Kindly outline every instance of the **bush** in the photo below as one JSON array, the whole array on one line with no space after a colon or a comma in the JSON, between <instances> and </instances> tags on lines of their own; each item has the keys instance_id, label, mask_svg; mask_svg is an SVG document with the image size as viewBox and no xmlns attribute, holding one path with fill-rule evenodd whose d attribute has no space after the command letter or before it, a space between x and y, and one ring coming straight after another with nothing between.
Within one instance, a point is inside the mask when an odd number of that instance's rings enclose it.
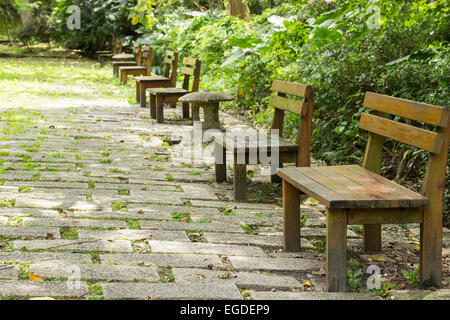
<instances>
[{"instance_id":1,"label":"bush","mask_svg":"<svg viewBox=\"0 0 450 320\"><path fill-rule=\"evenodd\" d=\"M69 48L83 50L87 56L94 57L96 52L107 47L111 48L112 40L115 37L124 40L124 46L128 45L131 38L135 35L134 28L128 18L128 8L134 5L135 0L127 1L128 2L110 0L106 1L102 0L55 0L53 16L53 22L56 30L55 35L56 39L64 42L65 46ZM81 30L68 30L66 22L71 14L66 11L72 5L76 5L80 7L81 11ZM123 36L128 34L128 37Z\"/></svg>"}]
</instances>

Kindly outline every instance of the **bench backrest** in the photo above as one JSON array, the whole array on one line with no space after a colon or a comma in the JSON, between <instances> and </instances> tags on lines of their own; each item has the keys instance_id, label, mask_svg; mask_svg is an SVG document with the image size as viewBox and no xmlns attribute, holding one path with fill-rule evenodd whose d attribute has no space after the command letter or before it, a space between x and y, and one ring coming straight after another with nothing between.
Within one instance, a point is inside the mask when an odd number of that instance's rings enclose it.
<instances>
[{"instance_id":1,"label":"bench backrest","mask_svg":"<svg viewBox=\"0 0 450 320\"><path fill-rule=\"evenodd\" d=\"M171 87L175 87L176 85L177 72L178 64L178 53L173 51L167 50L166 49L165 55L164 62L163 60L164 68L164 76L171 79Z\"/></svg>"},{"instance_id":2,"label":"bench backrest","mask_svg":"<svg viewBox=\"0 0 450 320\"><path fill-rule=\"evenodd\" d=\"M146 68L146 75L149 76L151 75L152 65L152 58L153 48L149 46L144 46L142 53L141 66L145 66Z\"/></svg>"},{"instance_id":3,"label":"bench backrest","mask_svg":"<svg viewBox=\"0 0 450 320\"><path fill-rule=\"evenodd\" d=\"M411 145L430 152L430 156L426 171L422 192L429 200L430 205L424 210L431 210L429 217L425 211L424 219L430 218L442 222L443 193L445 184L445 177L448 158L450 117L450 108L431 105L369 92L365 96L364 107L375 110L375 114L362 113L359 127L370 132L363 165L367 169L379 173L381 169L382 150L385 137L407 144ZM421 122L434 127L434 131L423 129L413 125L414 121ZM406 118L408 123L396 121L399 117ZM387 114L393 115L394 120L387 118Z\"/></svg>"},{"instance_id":4,"label":"bench backrest","mask_svg":"<svg viewBox=\"0 0 450 320\"><path fill-rule=\"evenodd\" d=\"M312 125L314 88L312 86L296 83L277 80L273 80L271 91L279 93L276 95L272 95L269 99L269 105L275 108L275 112L272 125L272 129L277 129L281 137L283 132L284 116L286 111L301 115L301 119L298 136L296 143L299 144L297 159L297 166L310 166L310 141ZM305 101L300 101L288 98L287 95L303 98Z\"/></svg>"},{"instance_id":5,"label":"bench backrest","mask_svg":"<svg viewBox=\"0 0 450 320\"><path fill-rule=\"evenodd\" d=\"M140 66L142 62L141 63L142 55L142 45L139 43L135 42L133 46L133 53L135 57L137 64Z\"/></svg>"},{"instance_id":6,"label":"bench backrest","mask_svg":"<svg viewBox=\"0 0 450 320\"><path fill-rule=\"evenodd\" d=\"M113 48L113 54L118 54L122 53L122 41L117 39L114 39Z\"/></svg>"},{"instance_id":7,"label":"bench backrest","mask_svg":"<svg viewBox=\"0 0 450 320\"><path fill-rule=\"evenodd\" d=\"M184 57L183 61L183 65L181 69L181 74L185 75L184 76L183 85L183 89L194 92L196 92L199 90L199 86L201 69L201 61L197 59L188 57ZM189 90L190 84L190 78L193 77L192 86L191 90L190 88Z\"/></svg>"}]
</instances>

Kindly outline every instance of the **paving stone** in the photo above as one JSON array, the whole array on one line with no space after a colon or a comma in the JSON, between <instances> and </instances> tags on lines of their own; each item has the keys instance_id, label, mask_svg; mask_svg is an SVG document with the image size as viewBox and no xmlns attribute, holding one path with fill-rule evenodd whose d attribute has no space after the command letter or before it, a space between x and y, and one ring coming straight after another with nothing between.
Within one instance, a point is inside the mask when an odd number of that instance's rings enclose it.
<instances>
[{"instance_id":1,"label":"paving stone","mask_svg":"<svg viewBox=\"0 0 450 320\"><path fill-rule=\"evenodd\" d=\"M111 220L96 220L84 219L62 218L29 218L25 217L23 220L23 226L34 226L38 225L45 226L71 227L99 227L108 228L112 227L121 228L127 228L127 223L123 221Z\"/></svg>"},{"instance_id":2,"label":"paving stone","mask_svg":"<svg viewBox=\"0 0 450 320\"><path fill-rule=\"evenodd\" d=\"M56 200L36 199L24 197L16 200L16 207L30 207L48 209L60 209L65 210L63 209L74 210L91 210L98 211L102 210L102 206L96 204L81 200L76 200L70 199L60 201Z\"/></svg>"},{"instance_id":3,"label":"paving stone","mask_svg":"<svg viewBox=\"0 0 450 320\"><path fill-rule=\"evenodd\" d=\"M184 223L172 221L141 221L141 229L151 229L174 230L197 230L208 231L225 232L240 233L244 233L243 229L238 225L234 225L218 223Z\"/></svg>"},{"instance_id":4,"label":"paving stone","mask_svg":"<svg viewBox=\"0 0 450 320\"><path fill-rule=\"evenodd\" d=\"M265 258L257 257L235 256L230 256L229 258L234 268L238 271L262 271L273 272L277 271L284 272L296 272L317 271L324 267L324 262L316 260L311 259L291 258Z\"/></svg>"},{"instance_id":5,"label":"paving stone","mask_svg":"<svg viewBox=\"0 0 450 320\"><path fill-rule=\"evenodd\" d=\"M251 297L255 300L380 300L381 298L373 295L357 293L346 293L310 292L282 292L260 291L258 292L251 292Z\"/></svg>"},{"instance_id":6,"label":"paving stone","mask_svg":"<svg viewBox=\"0 0 450 320\"><path fill-rule=\"evenodd\" d=\"M236 286L231 283L220 284L214 283L188 284L168 283L108 283L102 285L103 292L106 299L137 299L146 300L150 299L191 300L241 300L242 296Z\"/></svg>"},{"instance_id":7,"label":"paving stone","mask_svg":"<svg viewBox=\"0 0 450 320\"><path fill-rule=\"evenodd\" d=\"M88 295L88 286L82 282L79 288L69 288L66 282L61 282L53 281L49 282L29 281L4 280L0 282L1 293L5 295L19 297L39 297L43 296L62 297L83 297Z\"/></svg>"},{"instance_id":8,"label":"paving stone","mask_svg":"<svg viewBox=\"0 0 450 320\"><path fill-rule=\"evenodd\" d=\"M1 217L2 216L10 216L21 217L25 216L29 217L30 216L46 218L50 218L59 217L59 214L57 210L50 210L35 208L4 208L0 211L0 222L1 221L3 217Z\"/></svg>"},{"instance_id":9,"label":"paving stone","mask_svg":"<svg viewBox=\"0 0 450 320\"><path fill-rule=\"evenodd\" d=\"M307 238L308 239L312 239L326 237L326 228L313 228L303 227L305 228L301 228L300 233L301 237ZM356 233L351 230L347 229L347 238L351 239L360 238ZM273 232L261 232L260 230L259 234L265 235L269 235L276 236L274 235L283 236L283 232L281 231L277 232L271 231Z\"/></svg>"},{"instance_id":10,"label":"paving stone","mask_svg":"<svg viewBox=\"0 0 450 320\"><path fill-rule=\"evenodd\" d=\"M14 250L21 250L24 246L29 250L57 250L55 251L64 250L66 251L71 250L102 251L133 252L130 241L124 240L116 240L112 241L100 240L20 240L18 241L14 241Z\"/></svg>"},{"instance_id":11,"label":"paving stone","mask_svg":"<svg viewBox=\"0 0 450 320\"><path fill-rule=\"evenodd\" d=\"M150 266L167 266L183 268L199 268L220 267L224 267L221 260L217 255L211 254L171 254L154 253L150 254L101 254L100 257L102 263L113 263L128 264Z\"/></svg>"},{"instance_id":12,"label":"paving stone","mask_svg":"<svg viewBox=\"0 0 450 320\"><path fill-rule=\"evenodd\" d=\"M96 218L94 219L102 218L106 218L115 219L119 218L124 219L139 219L141 220L146 219L150 219L169 220L173 218L169 212L147 213L145 211L135 210L133 211L129 209L128 211L87 211L89 212L81 211L73 212L73 216L77 218ZM138 213L138 211L142 212L144 213Z\"/></svg>"},{"instance_id":13,"label":"paving stone","mask_svg":"<svg viewBox=\"0 0 450 320\"><path fill-rule=\"evenodd\" d=\"M0 265L0 279L18 279L19 275L19 267L17 266ZM0 290L0 296L2 293L0 288Z\"/></svg>"},{"instance_id":14,"label":"paving stone","mask_svg":"<svg viewBox=\"0 0 450 320\"><path fill-rule=\"evenodd\" d=\"M274 288L280 290L300 289L301 285L294 277L260 273L238 272L228 272L213 270L196 269L176 268L172 268L172 272L176 283L204 283L215 282L219 283L230 282L235 283L240 289L265 290L270 290Z\"/></svg>"},{"instance_id":15,"label":"paving stone","mask_svg":"<svg viewBox=\"0 0 450 320\"><path fill-rule=\"evenodd\" d=\"M44 187L48 188L67 189L88 189L88 185L87 183L65 182L59 182L37 181L29 181L31 182L27 182L27 186L32 187ZM6 185L15 186L20 186L24 184L22 182L14 181L8 181L4 184Z\"/></svg>"},{"instance_id":16,"label":"paving stone","mask_svg":"<svg viewBox=\"0 0 450 320\"><path fill-rule=\"evenodd\" d=\"M83 264L75 266L72 264L53 260L30 265L30 271L43 278L69 278L74 276L74 268L79 268L78 271L81 279L96 281L112 281L110 280L126 281L143 280L151 282L160 280L159 274L157 272L156 267L145 267L121 265L101 264Z\"/></svg>"},{"instance_id":17,"label":"paving stone","mask_svg":"<svg viewBox=\"0 0 450 320\"><path fill-rule=\"evenodd\" d=\"M264 252L260 248L256 247L245 246L229 245L214 244L204 243L188 243L182 242L168 241L150 240L148 242L152 251L152 252L169 253L206 253L226 255L232 255L260 257L266 256Z\"/></svg>"},{"instance_id":18,"label":"paving stone","mask_svg":"<svg viewBox=\"0 0 450 320\"><path fill-rule=\"evenodd\" d=\"M8 221L8 217L1 217L0 215L0 226L4 226L6 225Z\"/></svg>"},{"instance_id":19,"label":"paving stone","mask_svg":"<svg viewBox=\"0 0 450 320\"><path fill-rule=\"evenodd\" d=\"M88 263L92 262L91 256L89 254L79 253L73 253L51 252L0 252L0 262L11 262L22 263L37 262L51 260L57 260L75 264Z\"/></svg>"},{"instance_id":20,"label":"paving stone","mask_svg":"<svg viewBox=\"0 0 450 320\"><path fill-rule=\"evenodd\" d=\"M256 203L243 203L245 202L239 203L234 202L214 201L194 200L190 200L193 206L204 207L208 207L225 208L225 207L241 209L249 209L258 211L265 210L277 211L277 210L282 212L282 208L276 205Z\"/></svg>"},{"instance_id":21,"label":"paving stone","mask_svg":"<svg viewBox=\"0 0 450 320\"><path fill-rule=\"evenodd\" d=\"M61 237L60 233L59 228L37 227L0 227L0 235L5 236L29 237L32 238L44 238L51 234L52 239L60 239Z\"/></svg>"},{"instance_id":22,"label":"paving stone","mask_svg":"<svg viewBox=\"0 0 450 320\"><path fill-rule=\"evenodd\" d=\"M206 239L208 243L238 244L239 245L255 245L259 246L275 248L279 248L283 247L283 243L282 237L266 236L253 235L243 234L215 233L203 233L203 235ZM306 239L302 237L301 241L301 245L303 249L310 249L315 247Z\"/></svg>"},{"instance_id":23,"label":"paving stone","mask_svg":"<svg viewBox=\"0 0 450 320\"><path fill-rule=\"evenodd\" d=\"M441 289L436 291L426 290L393 290L391 293L391 299L396 300L450 300L450 289Z\"/></svg>"},{"instance_id":24,"label":"paving stone","mask_svg":"<svg viewBox=\"0 0 450 320\"><path fill-rule=\"evenodd\" d=\"M78 230L79 239L89 239L112 240L146 240L153 239L157 240L174 241L185 241L189 242L190 240L184 231L151 230L135 230L125 229L123 230Z\"/></svg>"}]
</instances>

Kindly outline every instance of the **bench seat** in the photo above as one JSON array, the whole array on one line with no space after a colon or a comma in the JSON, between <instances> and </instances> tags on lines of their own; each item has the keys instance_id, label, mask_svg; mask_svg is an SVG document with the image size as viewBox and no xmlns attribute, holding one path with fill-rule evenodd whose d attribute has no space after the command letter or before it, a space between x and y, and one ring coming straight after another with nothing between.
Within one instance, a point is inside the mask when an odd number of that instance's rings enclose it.
<instances>
[{"instance_id":1,"label":"bench seat","mask_svg":"<svg viewBox=\"0 0 450 320\"><path fill-rule=\"evenodd\" d=\"M278 140L279 152L298 151L298 144L295 144L281 137L274 135L267 135L265 139L260 140L259 134L255 134L254 137L246 137L245 144L238 144L238 141L241 141L236 134L231 133L227 132L225 136L221 136L215 137L215 142L222 146L226 149L234 152L235 153L245 152L246 153L256 151L262 148L267 148L268 152L272 151L271 150L273 145L272 141Z\"/></svg>"},{"instance_id":2,"label":"bench seat","mask_svg":"<svg viewBox=\"0 0 450 320\"><path fill-rule=\"evenodd\" d=\"M343 165L338 166L298 167L291 167L283 168L278 170L278 175L287 182L299 189L300 191L310 195L329 208L401 208L422 207L428 205L428 199L422 195L406 188L379 175L357 165Z\"/></svg>"}]
</instances>

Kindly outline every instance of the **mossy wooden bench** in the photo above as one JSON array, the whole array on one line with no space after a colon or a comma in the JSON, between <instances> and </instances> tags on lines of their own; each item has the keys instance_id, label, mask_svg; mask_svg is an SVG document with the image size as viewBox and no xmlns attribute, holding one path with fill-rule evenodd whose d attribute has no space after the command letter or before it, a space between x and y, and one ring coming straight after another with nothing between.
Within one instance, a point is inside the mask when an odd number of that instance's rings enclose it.
<instances>
[{"instance_id":1,"label":"mossy wooden bench","mask_svg":"<svg viewBox=\"0 0 450 320\"><path fill-rule=\"evenodd\" d=\"M126 59L121 60L120 56L124 57L122 54L113 56L113 60L112 64L113 68L113 78L117 78L119 74L119 69L120 67L131 66L140 66L142 62L141 60L142 58L142 45L138 43L135 43L133 49L133 56L135 60L131 61L126 58Z\"/></svg>"},{"instance_id":2,"label":"mossy wooden bench","mask_svg":"<svg viewBox=\"0 0 450 320\"><path fill-rule=\"evenodd\" d=\"M152 119L156 119L157 123L164 123L164 103L170 103L176 106L176 104L181 97L191 92L197 92L199 88L201 68L201 61L190 57L185 57L183 60L183 65L181 69L181 73L184 77L182 88L171 87L169 88L154 88L149 90L150 94L150 110ZM189 118L189 103L182 103L182 115L183 119ZM192 76L192 81L190 80ZM189 84L192 82L192 85Z\"/></svg>"},{"instance_id":3,"label":"mossy wooden bench","mask_svg":"<svg viewBox=\"0 0 450 320\"><path fill-rule=\"evenodd\" d=\"M266 150L267 153L278 152L280 166L284 163L294 163L298 166L310 166L310 139L312 123L314 90L311 86L278 80L274 80L272 84L272 91L279 93L270 97L269 104L275 108L275 113L272 125L272 130L279 130L275 140L277 145L273 145L270 133L267 141L259 141L260 134L256 134L257 141L251 139L240 142L243 138L232 133L228 133L224 136L215 137L215 174L217 182L221 182L226 181L227 177L226 172L226 154L227 150L232 151L234 159L234 196L236 201L247 201L247 186L246 165L249 164L250 154L257 154L257 163L262 163L259 156L261 150ZM282 138L283 132L284 116L286 111L296 114L301 116L297 140L295 144ZM287 98L287 95L304 98L304 101L295 100L291 98ZM275 168L273 168L272 181L276 180Z\"/></svg>"},{"instance_id":4,"label":"mossy wooden bench","mask_svg":"<svg viewBox=\"0 0 450 320\"><path fill-rule=\"evenodd\" d=\"M165 52L164 65L164 75L160 75L140 76L135 77L136 83L136 99L140 104L143 109L147 106L146 93L147 89L156 88L175 87L176 83L178 63L178 53L173 51L168 50Z\"/></svg>"},{"instance_id":5,"label":"mossy wooden bench","mask_svg":"<svg viewBox=\"0 0 450 320\"><path fill-rule=\"evenodd\" d=\"M449 109L368 92L365 96L364 107L376 110L376 114L362 113L359 127L370 132L362 167L354 165L301 168L290 167L277 170L283 181L284 239L284 250L290 252L300 251L300 194L314 197L326 206L327 291L346 291L346 277L347 249L346 245L347 225L364 225L363 243L365 252L377 252L381 250L381 224L420 223L420 278L423 286L439 286L441 279L441 271L443 196L450 138L449 131ZM430 155L421 195L380 176L383 144L385 137L428 151ZM410 125L410 120L417 121L436 127L437 131L430 131ZM395 120L400 117L409 119L406 123L389 119L386 114L391 114Z\"/></svg>"},{"instance_id":6,"label":"mossy wooden bench","mask_svg":"<svg viewBox=\"0 0 450 320\"><path fill-rule=\"evenodd\" d=\"M120 80L121 84L127 84L129 75L138 76L143 75L150 76L152 67L152 55L153 49L148 46L143 47L141 62L138 66L125 66L119 67L120 76Z\"/></svg>"}]
</instances>

